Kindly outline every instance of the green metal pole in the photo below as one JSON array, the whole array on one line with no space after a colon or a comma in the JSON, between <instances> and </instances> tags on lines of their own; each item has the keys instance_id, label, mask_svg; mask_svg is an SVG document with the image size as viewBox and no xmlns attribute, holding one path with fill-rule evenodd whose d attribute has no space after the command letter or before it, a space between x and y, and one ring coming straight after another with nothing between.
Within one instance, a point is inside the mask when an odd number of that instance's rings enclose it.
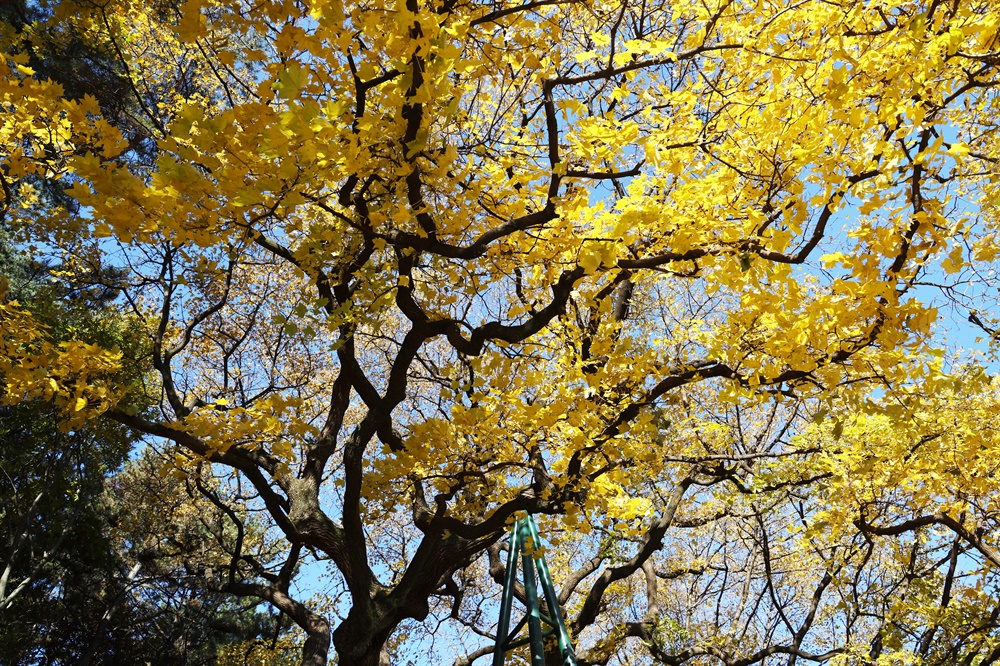
<instances>
[{"instance_id":1,"label":"green metal pole","mask_svg":"<svg viewBox=\"0 0 1000 666\"><path fill-rule=\"evenodd\" d=\"M517 556L521 551L522 537L519 520L515 522L511 537L502 595L500 616L497 629L497 635L493 657L493 666L503 666L507 649L507 643L514 589L516 580Z\"/></svg>"},{"instance_id":2,"label":"green metal pole","mask_svg":"<svg viewBox=\"0 0 1000 666\"><path fill-rule=\"evenodd\" d=\"M493 655L493 666L503 666L508 651L524 645L530 645L530 666L545 666L544 638L556 634L562 666L576 666L575 656L552 579L544 557L539 552L541 541L533 518L528 515L523 518L516 520L512 532L501 602L501 609ZM526 612L511 633L510 624L518 560L519 555L522 562ZM538 588L539 580L552 617L544 616L541 612ZM528 637L515 638L524 624L528 624ZM542 625L543 620L550 628L543 631ZM528 544L529 540L532 545L529 553Z\"/></svg>"},{"instance_id":3,"label":"green metal pole","mask_svg":"<svg viewBox=\"0 0 1000 666\"><path fill-rule=\"evenodd\" d=\"M544 594L548 602L549 612L556 626L558 647L564 666L576 666L575 656L566 626L562 617L561 606L553 584L551 576L544 557L539 557L536 561ZM533 518L529 515L526 520L533 543L537 549L541 544L537 529Z\"/></svg>"},{"instance_id":4,"label":"green metal pole","mask_svg":"<svg viewBox=\"0 0 1000 666\"><path fill-rule=\"evenodd\" d=\"M534 559L533 555L524 550L522 557L522 564L524 572L524 583L527 606L531 659L532 666L544 666L544 648L536 583ZM526 537L530 535L530 529L528 525L529 518L520 520L518 526L523 544L527 541ZM533 549L538 547L537 541L533 541L532 545Z\"/></svg>"}]
</instances>

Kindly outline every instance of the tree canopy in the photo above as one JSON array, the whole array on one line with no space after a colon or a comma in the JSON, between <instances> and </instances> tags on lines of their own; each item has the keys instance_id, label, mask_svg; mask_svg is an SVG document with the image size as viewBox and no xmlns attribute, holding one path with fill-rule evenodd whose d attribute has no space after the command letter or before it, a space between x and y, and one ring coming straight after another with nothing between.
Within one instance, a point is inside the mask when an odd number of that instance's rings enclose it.
<instances>
[{"instance_id":1,"label":"tree canopy","mask_svg":"<svg viewBox=\"0 0 1000 666\"><path fill-rule=\"evenodd\" d=\"M59 259L60 278L82 287L114 287L121 307L143 327L159 387L158 408L147 414L126 407L121 350L80 339L56 340L45 323L9 295L0 305L2 401L47 400L69 429L96 419L171 442L177 452L169 473L187 477L223 523L214 536L227 562L189 560L193 572L216 592L268 602L305 633L301 663L353 666L391 663L414 650L469 651L455 663L470 663L490 650L502 539L520 511L538 515L582 664L991 663L1000 658L995 427L998 388L988 373L997 324L995 271L1000 193L1000 9L994 1L505 0L80 2L38 2L32 20L2 24L0 214L25 248ZM42 48L69 50L75 39L97 45L125 102L109 106L33 64ZM312 599L294 582L309 562L329 563L326 600ZM987 357L956 356L941 333L965 326L965 341L982 335ZM433 645L444 623L453 637Z\"/></svg>"}]
</instances>

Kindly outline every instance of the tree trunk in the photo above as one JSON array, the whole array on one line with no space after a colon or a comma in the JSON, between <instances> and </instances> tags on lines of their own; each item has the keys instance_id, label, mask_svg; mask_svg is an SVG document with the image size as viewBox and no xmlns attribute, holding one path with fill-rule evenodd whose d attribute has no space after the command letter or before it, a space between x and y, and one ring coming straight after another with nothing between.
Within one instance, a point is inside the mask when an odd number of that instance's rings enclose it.
<instances>
[{"instance_id":1,"label":"tree trunk","mask_svg":"<svg viewBox=\"0 0 1000 666\"><path fill-rule=\"evenodd\" d=\"M302 654L301 666L326 666L329 658L329 649L331 641L329 626L322 627L314 627L307 633L307 637L303 645Z\"/></svg>"},{"instance_id":2,"label":"tree trunk","mask_svg":"<svg viewBox=\"0 0 1000 666\"><path fill-rule=\"evenodd\" d=\"M334 631L333 640L338 659L338 666L391 666L387 649L387 643L395 624L388 626L384 618L376 618L371 616L363 617L353 609L342 624Z\"/></svg>"}]
</instances>

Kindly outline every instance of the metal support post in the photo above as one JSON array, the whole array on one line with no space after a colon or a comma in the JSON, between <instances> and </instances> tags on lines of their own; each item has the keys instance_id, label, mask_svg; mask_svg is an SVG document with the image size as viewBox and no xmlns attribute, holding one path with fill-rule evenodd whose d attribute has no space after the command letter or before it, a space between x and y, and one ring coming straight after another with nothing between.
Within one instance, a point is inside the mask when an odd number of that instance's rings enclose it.
<instances>
[{"instance_id":1,"label":"metal support post","mask_svg":"<svg viewBox=\"0 0 1000 666\"><path fill-rule=\"evenodd\" d=\"M541 542L533 518L528 514L516 521L512 532L502 595L496 642L493 657L493 666L503 666L508 651L524 645L529 645L531 666L545 666L544 638L555 635L561 664L565 666L576 666L575 656L549 570L541 551ZM522 565L525 597L525 615L511 631L510 626L516 577L517 561L520 557ZM538 591L539 584L550 615L542 614ZM528 628L528 637L517 637L526 624ZM542 622L550 627L543 631Z\"/></svg>"}]
</instances>

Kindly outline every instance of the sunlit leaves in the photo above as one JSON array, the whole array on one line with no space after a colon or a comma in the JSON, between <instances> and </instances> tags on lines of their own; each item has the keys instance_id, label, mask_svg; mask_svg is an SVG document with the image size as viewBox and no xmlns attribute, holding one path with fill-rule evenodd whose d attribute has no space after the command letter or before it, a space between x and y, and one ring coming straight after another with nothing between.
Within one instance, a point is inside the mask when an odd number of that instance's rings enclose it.
<instances>
[{"instance_id":1,"label":"sunlit leaves","mask_svg":"<svg viewBox=\"0 0 1000 666\"><path fill-rule=\"evenodd\" d=\"M98 414L115 404L120 396L120 388L108 381L121 367L121 352L102 349L97 345L78 341L58 342L52 340L47 327L15 301L0 299L0 322L7 333L0 341L0 375L3 379L3 392L0 396L0 404L14 404L27 400L38 399L51 402L62 409L65 417L64 428L69 429Z\"/></svg>"},{"instance_id":2,"label":"sunlit leaves","mask_svg":"<svg viewBox=\"0 0 1000 666\"><path fill-rule=\"evenodd\" d=\"M279 520L351 502L343 518L360 543L333 548L334 537L309 543L335 559L372 541L363 530L396 535L402 506L440 546L446 521L506 523L514 505L567 515L563 526L588 531L594 515L629 539L656 516L667 489L689 474L718 474L719 497L699 497L702 509L736 504L801 470L774 466L740 487L722 472L736 455L732 429L704 414L787 402L838 414L800 434L825 452L815 469L847 479L902 466L888 442L905 431L890 401L879 402L868 424L841 413L866 414L873 393L910 390L938 378L939 295L980 294L997 253L996 11L990 3L843 2L497 3L186 2L159 17L121 0L70 17L117 51L153 156L145 162L104 122L92 98L69 102L51 82L37 81L16 43L4 63L3 171L23 237L90 267L113 261L126 269L121 299L145 325L162 385L162 423L137 423L188 443L187 468L207 458L260 470ZM28 336L8 353L45 360L46 370L24 377L16 393L55 400L72 414L95 415L114 400L96 392L100 367L61 370L59 352ZM86 213L43 207L31 177L57 183ZM317 496L302 510L290 489L311 474ZM861 463L867 440L886 441L886 456ZM106 352L80 348L96 362L114 363ZM906 483L885 471L879 484ZM829 521L848 525L846 507ZM338 562L345 577L361 569ZM608 593L628 597L626 583Z\"/></svg>"}]
</instances>

